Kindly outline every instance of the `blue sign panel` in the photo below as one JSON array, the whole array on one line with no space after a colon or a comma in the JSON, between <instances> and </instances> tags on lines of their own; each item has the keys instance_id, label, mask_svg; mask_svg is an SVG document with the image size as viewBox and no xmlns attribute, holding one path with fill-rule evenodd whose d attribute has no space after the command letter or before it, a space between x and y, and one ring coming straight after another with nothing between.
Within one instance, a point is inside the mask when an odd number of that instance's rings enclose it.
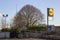
<instances>
[{"instance_id":1,"label":"blue sign panel","mask_svg":"<svg viewBox=\"0 0 60 40\"><path fill-rule=\"evenodd\" d=\"M49 25L51 26L48 26L48 30L51 31L55 30L55 27L53 25Z\"/></svg>"},{"instance_id":2,"label":"blue sign panel","mask_svg":"<svg viewBox=\"0 0 60 40\"><path fill-rule=\"evenodd\" d=\"M52 26L48 26L48 30L51 30Z\"/></svg>"}]
</instances>

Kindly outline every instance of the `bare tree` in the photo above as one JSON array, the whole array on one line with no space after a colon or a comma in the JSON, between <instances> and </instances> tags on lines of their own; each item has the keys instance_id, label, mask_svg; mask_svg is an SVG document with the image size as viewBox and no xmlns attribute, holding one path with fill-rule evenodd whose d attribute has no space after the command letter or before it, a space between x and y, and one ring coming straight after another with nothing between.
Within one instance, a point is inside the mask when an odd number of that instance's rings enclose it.
<instances>
[{"instance_id":1,"label":"bare tree","mask_svg":"<svg viewBox=\"0 0 60 40\"><path fill-rule=\"evenodd\" d=\"M44 15L40 12L41 11L31 5L26 5L15 15L14 20L15 27L16 26L22 27L25 26L26 27L30 25L34 25L41 24L44 20Z\"/></svg>"}]
</instances>

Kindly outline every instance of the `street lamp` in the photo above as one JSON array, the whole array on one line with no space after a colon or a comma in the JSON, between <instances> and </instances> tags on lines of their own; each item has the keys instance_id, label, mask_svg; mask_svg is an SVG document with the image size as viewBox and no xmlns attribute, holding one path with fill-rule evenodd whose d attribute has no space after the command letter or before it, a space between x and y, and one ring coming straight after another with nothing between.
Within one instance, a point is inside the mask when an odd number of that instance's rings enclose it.
<instances>
[{"instance_id":1,"label":"street lamp","mask_svg":"<svg viewBox=\"0 0 60 40\"><path fill-rule=\"evenodd\" d=\"M6 19L8 16L8 14L3 15L5 14L1 15L3 16L5 24L4 22L4 26L5 26L4 28L6 28L6 23ZM5 33L5 39L6 37L6 31Z\"/></svg>"},{"instance_id":2,"label":"street lamp","mask_svg":"<svg viewBox=\"0 0 60 40\"><path fill-rule=\"evenodd\" d=\"M6 19L8 16L8 14L4 15L3 13L3 17L5 18L5 28L6 26Z\"/></svg>"}]
</instances>

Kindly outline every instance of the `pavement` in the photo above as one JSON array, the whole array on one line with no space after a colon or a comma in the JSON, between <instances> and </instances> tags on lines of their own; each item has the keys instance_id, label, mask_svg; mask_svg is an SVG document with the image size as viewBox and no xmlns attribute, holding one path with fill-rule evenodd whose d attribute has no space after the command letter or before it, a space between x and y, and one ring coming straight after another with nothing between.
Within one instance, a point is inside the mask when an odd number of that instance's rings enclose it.
<instances>
[{"instance_id":1,"label":"pavement","mask_svg":"<svg viewBox=\"0 0 60 40\"><path fill-rule=\"evenodd\" d=\"M27 39L0 39L1 40L46 40L44 39L34 39L31 38Z\"/></svg>"}]
</instances>

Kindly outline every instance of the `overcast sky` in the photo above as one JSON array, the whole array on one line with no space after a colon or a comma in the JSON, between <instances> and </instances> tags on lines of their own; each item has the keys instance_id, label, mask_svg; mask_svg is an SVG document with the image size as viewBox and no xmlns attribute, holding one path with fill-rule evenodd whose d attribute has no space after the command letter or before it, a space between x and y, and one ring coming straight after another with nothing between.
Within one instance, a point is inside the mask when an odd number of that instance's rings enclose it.
<instances>
[{"instance_id":1,"label":"overcast sky","mask_svg":"<svg viewBox=\"0 0 60 40\"><path fill-rule=\"evenodd\" d=\"M3 14L8 14L9 15L7 19L8 22L11 21L11 20L14 16L16 13L16 4L17 6L17 13L24 5L28 4L32 5L40 10L45 16L45 20L48 21L46 20L47 16L47 8L53 8L54 10L54 20L52 22L51 20L49 24L60 25L60 0L0 0L0 14L1 12L0 16L3 12ZM1 20L1 16L0 18Z\"/></svg>"}]
</instances>

